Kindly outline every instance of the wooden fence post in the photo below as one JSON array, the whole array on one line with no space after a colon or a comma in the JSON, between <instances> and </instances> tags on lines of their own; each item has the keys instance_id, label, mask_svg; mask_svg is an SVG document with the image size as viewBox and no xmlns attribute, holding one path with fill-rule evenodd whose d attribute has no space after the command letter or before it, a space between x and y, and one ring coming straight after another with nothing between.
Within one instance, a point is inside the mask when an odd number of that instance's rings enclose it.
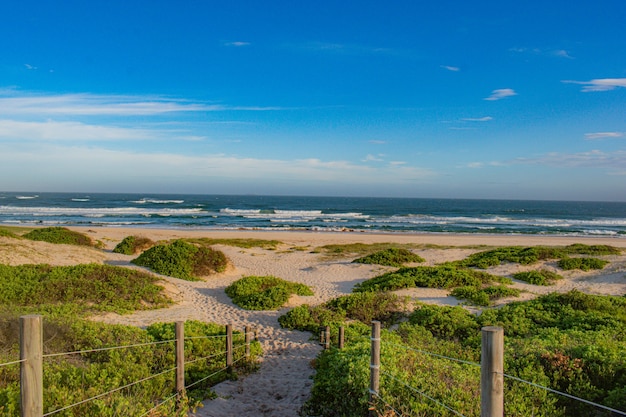
<instances>
[{"instance_id":1,"label":"wooden fence post","mask_svg":"<svg viewBox=\"0 0 626 417\"><path fill-rule=\"evenodd\" d=\"M324 349L326 349L326 350L330 349L331 339L330 326L326 326L325 328L324 337Z\"/></svg>"},{"instance_id":2,"label":"wooden fence post","mask_svg":"<svg viewBox=\"0 0 626 417\"><path fill-rule=\"evenodd\" d=\"M503 417L504 413L504 377L503 373L504 351L504 333L503 328L492 326L482 327L481 368L481 417Z\"/></svg>"},{"instance_id":3,"label":"wooden fence post","mask_svg":"<svg viewBox=\"0 0 626 417\"><path fill-rule=\"evenodd\" d=\"M339 327L338 344L338 349L343 349L344 345L345 331L343 326L341 326Z\"/></svg>"},{"instance_id":4,"label":"wooden fence post","mask_svg":"<svg viewBox=\"0 0 626 417\"><path fill-rule=\"evenodd\" d=\"M250 344L251 342L251 336L250 327L245 325L244 329L245 349L245 354L246 358L249 358L251 354Z\"/></svg>"},{"instance_id":5,"label":"wooden fence post","mask_svg":"<svg viewBox=\"0 0 626 417\"><path fill-rule=\"evenodd\" d=\"M232 326L233 325L230 324L226 325L226 368L227 366L229 373L232 369L233 361L233 345Z\"/></svg>"},{"instance_id":6,"label":"wooden fence post","mask_svg":"<svg viewBox=\"0 0 626 417\"><path fill-rule=\"evenodd\" d=\"M177 321L175 324L175 336L176 340L175 345L176 374L176 390L179 398L183 396L185 392L185 383L184 372L185 374L184 365L185 361L184 354L184 321Z\"/></svg>"},{"instance_id":7,"label":"wooden fence post","mask_svg":"<svg viewBox=\"0 0 626 417\"><path fill-rule=\"evenodd\" d=\"M20 369L21 411L21 417L41 417L43 414L43 340L42 317L39 315L27 315L20 317L20 360L22 360Z\"/></svg>"},{"instance_id":8,"label":"wooden fence post","mask_svg":"<svg viewBox=\"0 0 626 417\"><path fill-rule=\"evenodd\" d=\"M380 344L381 340L380 335L380 321L372 321L371 342L370 378L369 399L370 404L369 415L371 417L376 417L377 413L374 407L375 396L377 396L379 392L380 374Z\"/></svg>"}]
</instances>

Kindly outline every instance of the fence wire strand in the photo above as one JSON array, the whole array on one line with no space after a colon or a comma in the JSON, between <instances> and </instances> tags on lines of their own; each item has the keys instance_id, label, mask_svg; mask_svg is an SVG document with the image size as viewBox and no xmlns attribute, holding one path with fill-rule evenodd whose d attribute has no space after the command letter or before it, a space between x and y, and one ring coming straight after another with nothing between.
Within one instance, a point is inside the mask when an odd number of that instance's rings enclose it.
<instances>
[{"instance_id":1,"label":"fence wire strand","mask_svg":"<svg viewBox=\"0 0 626 417\"><path fill-rule=\"evenodd\" d=\"M219 373L224 371L228 369L228 367L225 367L205 377L186 386L185 385L185 389L188 389L218 374Z\"/></svg>"},{"instance_id":2,"label":"fence wire strand","mask_svg":"<svg viewBox=\"0 0 626 417\"><path fill-rule=\"evenodd\" d=\"M77 351L46 354L42 355L43 358L63 356L96 352L114 350L129 348L154 345L169 343L177 341L173 339L170 340L151 342L129 345L117 346L101 348L97 348L93 349Z\"/></svg>"},{"instance_id":3,"label":"fence wire strand","mask_svg":"<svg viewBox=\"0 0 626 417\"><path fill-rule=\"evenodd\" d=\"M390 404L386 401L376 392L372 392L372 395L377 397L378 398L388 407L392 410L399 416L403 416L405 414L397 410Z\"/></svg>"},{"instance_id":4,"label":"fence wire strand","mask_svg":"<svg viewBox=\"0 0 626 417\"><path fill-rule=\"evenodd\" d=\"M381 373L387 376L415 393L428 399L445 408L458 416L465 417L464 415L448 406L442 403L436 399L417 389L398 379L392 375L385 371L381 371Z\"/></svg>"},{"instance_id":5,"label":"fence wire strand","mask_svg":"<svg viewBox=\"0 0 626 417\"><path fill-rule=\"evenodd\" d=\"M478 363L450 357L434 353L417 349L402 345L400 345L388 342L385 342L384 344L395 347L397 347L423 354L432 356L457 362L473 366L481 367L482 366Z\"/></svg>"},{"instance_id":6,"label":"fence wire strand","mask_svg":"<svg viewBox=\"0 0 626 417\"><path fill-rule=\"evenodd\" d=\"M170 401L178 396L178 393L177 393L168 397L144 413L139 416L139 417L143 417L149 414L153 411L160 407L167 402Z\"/></svg>"},{"instance_id":7,"label":"fence wire strand","mask_svg":"<svg viewBox=\"0 0 626 417\"><path fill-rule=\"evenodd\" d=\"M113 393L135 385L149 380L164 374L175 371L177 368L172 368L150 376L128 384L114 389L109 391L84 400L78 402L73 404L53 411L42 415L44 417L49 416L85 403L95 400Z\"/></svg>"},{"instance_id":8,"label":"fence wire strand","mask_svg":"<svg viewBox=\"0 0 626 417\"><path fill-rule=\"evenodd\" d=\"M223 352L219 352L215 354L210 355L205 357L199 358L193 360L187 361L184 363L185 365L190 364L215 357L226 354L228 352L224 351Z\"/></svg>"},{"instance_id":9,"label":"fence wire strand","mask_svg":"<svg viewBox=\"0 0 626 417\"><path fill-rule=\"evenodd\" d=\"M184 340L189 340L204 339L221 338L225 338L226 336L226 334L222 334L224 335L216 335L200 336L196 336L184 337Z\"/></svg>"},{"instance_id":10,"label":"fence wire strand","mask_svg":"<svg viewBox=\"0 0 626 417\"><path fill-rule=\"evenodd\" d=\"M567 397L599 408L619 414L626 417L626 412L615 409L599 404L584 399L579 397L546 387L529 381L524 380L519 378L505 373L501 373L504 377L536 387L553 393L559 395Z\"/></svg>"},{"instance_id":11,"label":"fence wire strand","mask_svg":"<svg viewBox=\"0 0 626 417\"><path fill-rule=\"evenodd\" d=\"M18 360L10 362L0 364L0 367L2 367L17 364L22 363L26 361L26 359L22 359Z\"/></svg>"}]
</instances>

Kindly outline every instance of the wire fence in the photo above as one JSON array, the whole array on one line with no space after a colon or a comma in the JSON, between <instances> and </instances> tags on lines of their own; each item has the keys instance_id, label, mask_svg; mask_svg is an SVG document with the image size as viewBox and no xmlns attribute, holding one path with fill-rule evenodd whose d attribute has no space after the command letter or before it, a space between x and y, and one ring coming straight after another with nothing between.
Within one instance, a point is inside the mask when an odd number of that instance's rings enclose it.
<instances>
[{"instance_id":1,"label":"wire fence","mask_svg":"<svg viewBox=\"0 0 626 417\"><path fill-rule=\"evenodd\" d=\"M247 326L243 332L233 332L232 325L227 325L225 334L194 336L184 336L184 322L176 322L176 338L173 339L54 353L43 354L42 325L42 316L22 316L20 320L20 359L0 364L0 368L13 365L20 365L20 391L21 403L20 412L22 417L43 417L52 416L123 391L135 386L169 374L175 374L169 384L174 393L165 396L141 415L146 416L175 399L186 398L186 391L210 380L217 382L214 377L223 372L230 373L239 362L251 360L251 345L257 334ZM44 367L44 359L60 359L64 357L152 346L171 344L174 349L168 348L164 352L174 353L175 363L167 369L159 370L157 365L156 372L100 393L79 400L44 413L43 371ZM194 349L209 349L210 353L201 357L185 358L185 342L201 340L224 339L223 349L215 350L215 342L205 346L194 344ZM185 368L194 365L193 380L185 382ZM168 378L159 382L164 388ZM196 352L191 355L195 356L201 352ZM98 387L86 387L92 389Z\"/></svg>"},{"instance_id":2,"label":"wire fence","mask_svg":"<svg viewBox=\"0 0 626 417\"><path fill-rule=\"evenodd\" d=\"M501 340L501 346L491 346L486 352L484 348L486 343L491 344L490 339L485 337L485 327L483 331L483 350L480 363L470 361L419 349L394 342L380 336L380 323L373 322L371 336L353 336L349 339L336 341L338 346L348 341L354 344L368 341L372 344L370 354L370 385L368 389L370 400L370 416L412 416L411 412L406 410L409 399L396 390L390 395L391 384L403 388L408 395L422 398L448 412L457 416L466 417L463 413L443 401L434 394L410 384L400 376L393 373L391 366L380 362L381 347L398 349L413 353L425 355L442 360L473 368L480 368L480 384L481 398L488 387L484 385L484 379L492 379L493 376L518 382L560 396L612 413L611 416L626 416L626 412L610 407L570 394L508 374L503 371L503 356L497 359L501 362L500 370L486 369L485 364L490 360L491 351L504 352L504 339ZM320 328L320 342L325 348L329 348L329 328ZM498 401L502 401L501 408L487 414L477 413L482 416L502 416L504 407L504 391L502 396ZM485 406L484 401L490 401L488 394L487 400L481 399L481 411ZM381 384L380 376L384 377ZM393 358L393 353L387 355ZM484 375L487 370L490 375Z\"/></svg>"}]
</instances>

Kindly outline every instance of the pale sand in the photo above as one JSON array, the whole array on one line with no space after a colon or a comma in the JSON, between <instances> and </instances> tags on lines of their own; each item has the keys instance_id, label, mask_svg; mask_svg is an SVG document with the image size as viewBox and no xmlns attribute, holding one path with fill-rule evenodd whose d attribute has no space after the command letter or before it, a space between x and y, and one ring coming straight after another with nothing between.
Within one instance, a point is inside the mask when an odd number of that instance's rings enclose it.
<instances>
[{"instance_id":1,"label":"pale sand","mask_svg":"<svg viewBox=\"0 0 626 417\"><path fill-rule=\"evenodd\" d=\"M479 250L476 245L501 246L513 245L530 246L538 245L561 246L574 243L605 244L626 248L626 239L599 239L527 236L374 234L354 232L334 233L310 232L219 231L106 228L72 228L104 243L106 251L4 238L0 238L0 263L13 265L29 263L47 263L53 265L67 265L92 262L134 267L129 261L134 257L114 254L110 250L125 237L130 235L145 236L155 241L187 237L233 238L256 238L283 242L277 250L244 249L221 245L217 247L227 255L233 265L228 271L199 282L190 282L163 276L167 293L179 303L167 309L139 312L125 316L109 314L95 318L106 322L142 326L161 321L167 322L192 319L232 325L238 330L247 325L256 327L264 352L260 371L237 381L227 381L214 387L219 399L204 402L204 407L197 411L196 416L295 416L310 392L312 371L310 364L321 348L306 333L281 329L276 319L289 309L266 312L250 312L236 307L224 293L225 287L244 275L271 275L309 285L315 292L314 296L292 298L290 306L306 303L314 305L351 292L354 285L390 269L385 267L350 263L351 259L329 259L318 253L312 253L312 249L326 244L392 242L441 245L449 248L420 249L416 251L431 265L463 258ZM603 271L561 273L566 277L553 286L543 287L517 282L513 285L525 291L516 300L527 299L549 292L576 289L587 293L626 295L626 255L609 257L611 264ZM445 290L429 289L410 289L397 292L423 302L444 305L457 305L461 303ZM491 273L507 276L519 271L539 267L510 264L491 269ZM544 268L555 268L554 263L545 263Z\"/></svg>"}]
</instances>

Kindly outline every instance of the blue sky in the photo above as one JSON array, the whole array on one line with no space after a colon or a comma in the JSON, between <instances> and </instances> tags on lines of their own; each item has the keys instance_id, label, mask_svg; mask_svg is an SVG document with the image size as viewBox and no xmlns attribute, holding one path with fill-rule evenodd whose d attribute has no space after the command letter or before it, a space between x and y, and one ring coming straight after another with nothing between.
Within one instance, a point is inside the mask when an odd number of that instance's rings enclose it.
<instances>
[{"instance_id":1,"label":"blue sky","mask_svg":"<svg viewBox=\"0 0 626 417\"><path fill-rule=\"evenodd\" d=\"M317 1L313 2L271 1L43 1L24 0L0 2L0 191L44 191L262 194L590 200L626 201L626 4L623 0L539 1Z\"/></svg>"}]
</instances>

